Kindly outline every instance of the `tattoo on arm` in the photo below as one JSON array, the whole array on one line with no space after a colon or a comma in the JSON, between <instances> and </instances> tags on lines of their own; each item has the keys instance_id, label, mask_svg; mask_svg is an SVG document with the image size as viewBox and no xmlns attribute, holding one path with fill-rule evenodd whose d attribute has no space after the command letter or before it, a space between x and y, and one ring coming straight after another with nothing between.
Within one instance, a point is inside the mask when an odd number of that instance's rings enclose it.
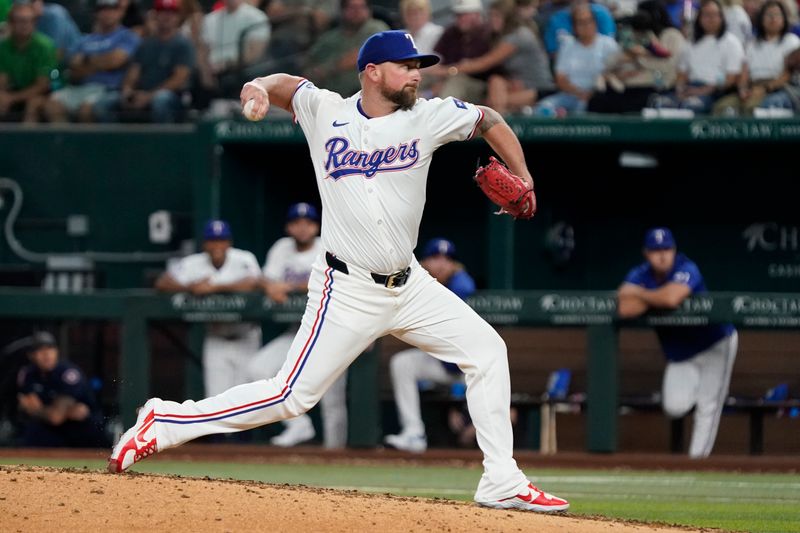
<instances>
[{"instance_id":1,"label":"tattoo on arm","mask_svg":"<svg viewBox=\"0 0 800 533\"><path fill-rule=\"evenodd\" d=\"M484 106L477 106L484 112L484 116L480 123L478 127L480 134L484 134L490 129L494 126L500 123L504 123L504 120L500 114L492 108Z\"/></svg>"}]
</instances>

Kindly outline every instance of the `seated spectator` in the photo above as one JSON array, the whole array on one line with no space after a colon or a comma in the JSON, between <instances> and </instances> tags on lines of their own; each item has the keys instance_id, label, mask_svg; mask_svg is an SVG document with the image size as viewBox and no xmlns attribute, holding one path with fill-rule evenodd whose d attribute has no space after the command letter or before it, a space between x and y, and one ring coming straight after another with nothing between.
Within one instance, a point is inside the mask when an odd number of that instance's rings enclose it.
<instances>
[{"instance_id":1,"label":"seated spectator","mask_svg":"<svg viewBox=\"0 0 800 533\"><path fill-rule=\"evenodd\" d=\"M225 0L224 7L205 15L202 25L201 36L202 46L197 52L197 57L200 80L204 92L200 96L202 108L206 106L208 99L218 96L229 98L237 97L241 88L241 81L238 72L241 67L253 64L264 57L270 39L271 29L269 20L264 12L242 0Z\"/></svg>"},{"instance_id":2,"label":"seated spectator","mask_svg":"<svg viewBox=\"0 0 800 533\"><path fill-rule=\"evenodd\" d=\"M341 18L340 25L329 30L321 35L308 52L304 75L313 82L345 97L349 97L360 90L360 80L352 74L356 68L359 48L368 37L375 33L390 29L385 23L373 18L370 3L366 0L341 0Z\"/></svg>"},{"instance_id":3,"label":"seated spectator","mask_svg":"<svg viewBox=\"0 0 800 533\"><path fill-rule=\"evenodd\" d=\"M495 67L502 67L504 74L494 74L488 79L487 104L501 113L518 112L525 107L533 105L541 92L552 93L555 89L548 58L537 37L528 25L523 24L517 13L513 0L495 0L490 7L489 18L495 44L489 52L479 57L460 61L456 66L459 71L467 75L483 72Z\"/></svg>"},{"instance_id":4,"label":"seated spectator","mask_svg":"<svg viewBox=\"0 0 800 533\"><path fill-rule=\"evenodd\" d=\"M692 110L697 113L705 113L710 111L715 101L735 87L741 74L744 56L744 52L738 39L726 30L726 25L719 0L702 0L699 13L694 25L694 40L686 49L679 63L675 94L662 102L662 107L677 107Z\"/></svg>"},{"instance_id":5,"label":"seated spectator","mask_svg":"<svg viewBox=\"0 0 800 533\"><path fill-rule=\"evenodd\" d=\"M588 3L578 3L572 7L572 24L575 29L575 39L568 41L558 53L556 65L556 82L559 92L549 96L540 101L534 109L534 113L540 116L562 116L566 114L584 112L598 80L610 59L619 52L619 47L613 38L598 33L593 11Z\"/></svg>"},{"instance_id":6,"label":"seated spectator","mask_svg":"<svg viewBox=\"0 0 800 533\"><path fill-rule=\"evenodd\" d=\"M751 40L753 32L753 25L749 16L742 6L742 0L720 0L723 7L723 13L728 31L734 35L739 40L743 47Z\"/></svg>"},{"instance_id":7,"label":"seated spectator","mask_svg":"<svg viewBox=\"0 0 800 533\"><path fill-rule=\"evenodd\" d=\"M101 99L95 106L95 112L99 121L109 122L118 118L116 113L120 109L130 111L149 111L150 121L163 123L176 122L183 109L182 96L188 85L194 62L194 51L188 39L179 34L180 17L179 10L179 0L155 0L154 7L156 14L156 35L144 40L137 50L124 78L120 94L113 93Z\"/></svg>"},{"instance_id":8,"label":"seated spectator","mask_svg":"<svg viewBox=\"0 0 800 533\"><path fill-rule=\"evenodd\" d=\"M636 13L631 18L619 20L619 37L622 50L613 57L605 75L606 83L601 85L605 88L594 93L588 104L588 112L615 113L639 112L649 104L653 96L674 86L677 74L677 63L686 45L686 41L680 31L670 25L668 14L659 0L646 0L640 4Z\"/></svg>"},{"instance_id":9,"label":"seated spectator","mask_svg":"<svg viewBox=\"0 0 800 533\"><path fill-rule=\"evenodd\" d=\"M42 0L32 0L31 4L38 18L36 30L49 37L55 44L57 51L59 62L68 60L67 53L76 46L81 36L80 30L68 11L61 5L54 3L46 3Z\"/></svg>"},{"instance_id":10,"label":"seated spectator","mask_svg":"<svg viewBox=\"0 0 800 533\"><path fill-rule=\"evenodd\" d=\"M69 66L69 85L52 93L44 108L46 117L52 122L64 122L73 114L80 122L92 122L94 118L94 106L103 97L120 90L123 77L129 62L139 44L139 37L120 23L123 13L119 0L97 0L95 17L96 21L94 33L83 36L70 57Z\"/></svg>"},{"instance_id":11,"label":"seated spectator","mask_svg":"<svg viewBox=\"0 0 800 533\"><path fill-rule=\"evenodd\" d=\"M35 30L35 10L30 4L14 4L9 15L10 36L0 42L0 121L15 117L20 114L25 122L34 122L38 120L38 111L50 89L50 74L57 66L55 47L50 39Z\"/></svg>"},{"instance_id":12,"label":"seated spectator","mask_svg":"<svg viewBox=\"0 0 800 533\"><path fill-rule=\"evenodd\" d=\"M59 360L59 351L54 337L46 332L38 332L31 337L28 353L30 364L22 368L18 376L18 410L23 416L23 442L25 446L40 447L106 447L111 445L103 432L102 417L89 384L80 369L68 362Z\"/></svg>"},{"instance_id":13,"label":"seated spectator","mask_svg":"<svg viewBox=\"0 0 800 533\"><path fill-rule=\"evenodd\" d=\"M800 38L789 32L789 24L786 9L780 0L768 0L763 6L756 21L756 37L746 45L746 61L738 86L738 93L722 97L714 106L714 114L731 115L751 115L756 107L770 107L791 108L788 96L784 89L789 80L789 72L784 63L789 54L800 47Z\"/></svg>"},{"instance_id":14,"label":"seated spectator","mask_svg":"<svg viewBox=\"0 0 800 533\"><path fill-rule=\"evenodd\" d=\"M587 4L593 15L597 32L613 38L616 34L616 26L613 17L607 7L596 3L588 3L584 0L573 0L570 7L565 7L552 14L545 28L544 41L545 48L548 53L555 56L565 42L572 41L576 33L573 23L572 10L577 4Z\"/></svg>"},{"instance_id":15,"label":"seated spectator","mask_svg":"<svg viewBox=\"0 0 800 533\"><path fill-rule=\"evenodd\" d=\"M418 51L422 54L430 54L434 52L434 48L441 37L444 31L443 27L431 21L431 6L429 0L401 0L399 7L403 26L404 28L413 38Z\"/></svg>"},{"instance_id":16,"label":"seated spectator","mask_svg":"<svg viewBox=\"0 0 800 533\"><path fill-rule=\"evenodd\" d=\"M433 83L432 94L443 97L451 96L474 103L483 102L486 93L487 81L490 75L496 72L496 69L468 74L460 73L456 65L462 60L484 56L491 48L491 31L488 25L483 22L483 7L480 0L452 0L451 9L455 17L454 22L445 29L434 50L441 58L440 63L426 69L425 76Z\"/></svg>"}]
</instances>

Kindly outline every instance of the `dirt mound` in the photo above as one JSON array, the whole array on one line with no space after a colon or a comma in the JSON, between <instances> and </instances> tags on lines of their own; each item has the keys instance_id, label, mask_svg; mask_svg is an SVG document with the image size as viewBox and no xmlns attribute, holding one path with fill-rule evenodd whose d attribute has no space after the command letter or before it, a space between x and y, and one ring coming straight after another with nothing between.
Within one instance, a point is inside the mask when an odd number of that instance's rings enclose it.
<instances>
[{"instance_id":1,"label":"dirt mound","mask_svg":"<svg viewBox=\"0 0 800 533\"><path fill-rule=\"evenodd\" d=\"M204 531L323 532L391 532L552 531L578 533L587 532L645 532L670 530L666 527L588 519L567 515L549 516L525 512L492 510L461 502L367 494L358 492L239 481L136 474L115 475L87 470L71 470L37 467L0 467L0 513L3 531L168 531L172 533Z\"/></svg>"}]
</instances>

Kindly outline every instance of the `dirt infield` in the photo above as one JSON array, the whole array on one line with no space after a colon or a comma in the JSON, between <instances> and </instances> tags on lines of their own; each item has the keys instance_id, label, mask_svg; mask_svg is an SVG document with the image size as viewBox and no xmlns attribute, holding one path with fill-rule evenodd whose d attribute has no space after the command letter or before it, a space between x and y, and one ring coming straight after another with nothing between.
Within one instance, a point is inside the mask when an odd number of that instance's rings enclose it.
<instances>
[{"instance_id":1,"label":"dirt infield","mask_svg":"<svg viewBox=\"0 0 800 533\"><path fill-rule=\"evenodd\" d=\"M68 470L40 467L2 466L0 470L0 513L3 531L15 532L46 531L168 531L172 533L207 531L320 532L470 532L474 531L505 532L602 532L701 531L562 515L548 516L525 512L492 510L461 502L367 494L360 492L247 482L136 474L115 475L87 470Z\"/></svg>"}]
</instances>

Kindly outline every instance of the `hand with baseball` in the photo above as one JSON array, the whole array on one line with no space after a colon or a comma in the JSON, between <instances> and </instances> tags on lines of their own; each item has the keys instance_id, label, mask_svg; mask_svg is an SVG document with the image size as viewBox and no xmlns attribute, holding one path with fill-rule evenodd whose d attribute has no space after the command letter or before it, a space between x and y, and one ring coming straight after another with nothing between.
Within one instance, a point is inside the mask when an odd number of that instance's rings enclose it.
<instances>
[{"instance_id":1,"label":"hand with baseball","mask_svg":"<svg viewBox=\"0 0 800 533\"><path fill-rule=\"evenodd\" d=\"M267 91L258 83L258 79L245 83L240 94L243 115L250 121L258 121L263 119L266 115L270 105L269 98Z\"/></svg>"}]
</instances>

